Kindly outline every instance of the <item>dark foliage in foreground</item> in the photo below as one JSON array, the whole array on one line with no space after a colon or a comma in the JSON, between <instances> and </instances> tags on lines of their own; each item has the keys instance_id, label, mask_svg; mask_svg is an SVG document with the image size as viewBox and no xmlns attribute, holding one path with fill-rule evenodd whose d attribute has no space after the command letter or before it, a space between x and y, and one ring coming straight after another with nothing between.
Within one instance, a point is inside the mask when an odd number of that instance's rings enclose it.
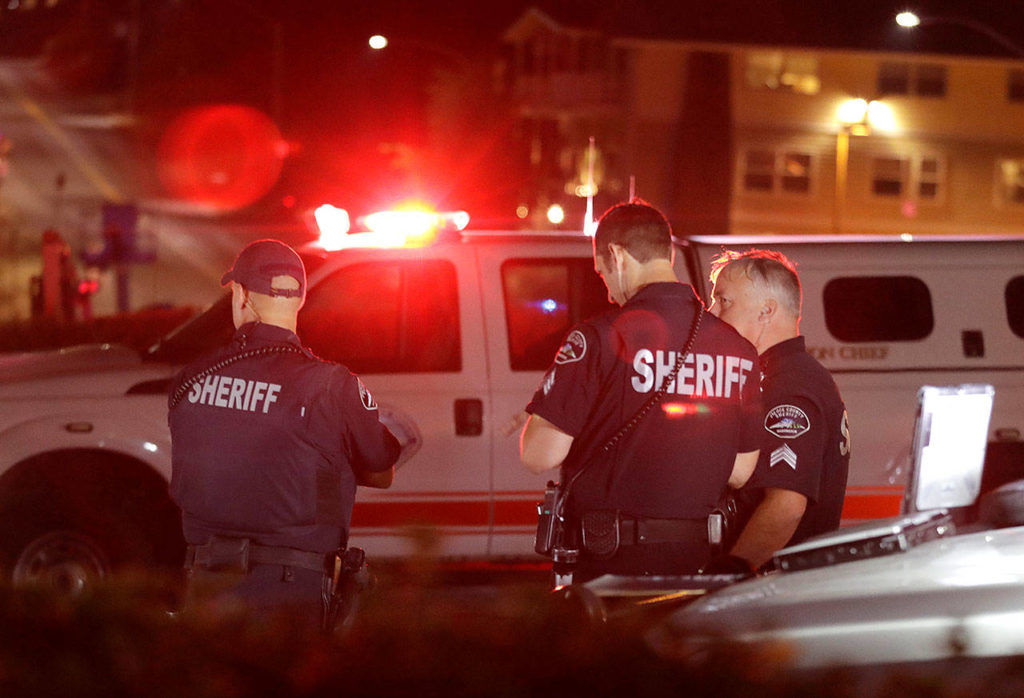
<instances>
[{"instance_id":1,"label":"dark foliage in foreground","mask_svg":"<svg viewBox=\"0 0 1024 698\"><path fill-rule=\"evenodd\" d=\"M101 343L120 344L142 351L147 349L163 336L195 315L198 309L190 307L174 308L156 308L98 318L87 322L61 323L51 318L37 318L8 323L0 327L0 353L54 349L82 344Z\"/></svg>"},{"instance_id":2,"label":"dark foliage in foreground","mask_svg":"<svg viewBox=\"0 0 1024 698\"><path fill-rule=\"evenodd\" d=\"M273 697L288 696L588 696L931 696L1015 695L1024 685L1024 663L1005 660L972 678L954 664L940 672L876 673L870 679L850 669L801 674L786 670L786 653L778 648L741 649L724 645L691 662L667 661L651 652L638 626L587 627L569 607L557 604L536 585L508 585L477 594L467 588L456 593L430 580L407 581L397 577L380 583L346 633L329 638L294 635L286 622L258 626L234 611L170 616L177 594L170 583L155 579L120 579L76 601L39 590L0 589L0 696L25 696Z\"/></svg>"}]
</instances>

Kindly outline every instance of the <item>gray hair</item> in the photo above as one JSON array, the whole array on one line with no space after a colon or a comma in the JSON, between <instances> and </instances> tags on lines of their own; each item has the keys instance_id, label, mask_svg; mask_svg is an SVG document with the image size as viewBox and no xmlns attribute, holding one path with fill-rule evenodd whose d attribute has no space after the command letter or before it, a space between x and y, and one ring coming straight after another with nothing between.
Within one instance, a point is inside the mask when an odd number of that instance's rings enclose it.
<instances>
[{"instance_id":1,"label":"gray hair","mask_svg":"<svg viewBox=\"0 0 1024 698\"><path fill-rule=\"evenodd\" d=\"M745 274L759 292L777 299L797 319L801 318L802 302L802 288L794 263L780 252L755 248L742 252L726 250L711 262L710 279L713 285L723 270L730 267Z\"/></svg>"}]
</instances>

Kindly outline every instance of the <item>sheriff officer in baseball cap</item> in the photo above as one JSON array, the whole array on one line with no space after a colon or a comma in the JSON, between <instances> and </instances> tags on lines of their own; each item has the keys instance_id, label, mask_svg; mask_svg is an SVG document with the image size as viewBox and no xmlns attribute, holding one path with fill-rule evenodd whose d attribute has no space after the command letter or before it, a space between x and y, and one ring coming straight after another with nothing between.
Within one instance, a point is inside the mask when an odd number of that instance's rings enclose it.
<instances>
[{"instance_id":1,"label":"sheriff officer in baseball cap","mask_svg":"<svg viewBox=\"0 0 1024 698\"><path fill-rule=\"evenodd\" d=\"M319 359L302 345L296 333L297 317L305 298L306 276L301 258L288 246L276 240L260 240L245 246L221 282L230 285L235 333L231 343L185 367L176 378L169 399L169 419L172 441L171 495L181 508L189 583L189 604L201 598L216 604L242 602L253 613L264 616L286 611L290 620L305 629L319 628L327 608L335 553L346 545L357 485L389 488L401 446L380 420L376 404L361 381L344 366Z\"/></svg>"}]
</instances>

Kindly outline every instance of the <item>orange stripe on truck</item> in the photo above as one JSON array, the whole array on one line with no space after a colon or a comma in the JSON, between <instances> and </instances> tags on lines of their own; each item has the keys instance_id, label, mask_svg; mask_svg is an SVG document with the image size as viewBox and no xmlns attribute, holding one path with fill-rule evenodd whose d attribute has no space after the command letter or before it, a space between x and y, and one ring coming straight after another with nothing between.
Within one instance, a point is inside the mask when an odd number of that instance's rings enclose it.
<instances>
[{"instance_id":1,"label":"orange stripe on truck","mask_svg":"<svg viewBox=\"0 0 1024 698\"><path fill-rule=\"evenodd\" d=\"M353 512L352 528L370 528L409 525L465 526L488 526L491 522L490 512L491 502L482 499L468 500L435 499L416 501L384 501L356 502ZM493 502L495 526L524 526L535 525L537 520L537 504L543 499L543 493L538 493L528 499L498 500Z\"/></svg>"},{"instance_id":2,"label":"orange stripe on truck","mask_svg":"<svg viewBox=\"0 0 1024 698\"><path fill-rule=\"evenodd\" d=\"M903 496L901 492L897 494L882 493L878 494L863 494L847 492L841 516L844 521L858 519L874 519L891 517L899 515Z\"/></svg>"},{"instance_id":3,"label":"orange stripe on truck","mask_svg":"<svg viewBox=\"0 0 1024 698\"><path fill-rule=\"evenodd\" d=\"M355 502L352 523L352 528L382 528L412 525L429 525L442 527L533 526L537 520L537 504L544 497L542 492L524 497L517 491L518 498L488 500L482 496L469 499L438 499L430 498L413 501L408 499ZM895 516L899 514L902 500L902 488L851 487L848 491L843 505L842 518L844 523ZM510 493L499 493L499 498Z\"/></svg>"},{"instance_id":4,"label":"orange stripe on truck","mask_svg":"<svg viewBox=\"0 0 1024 698\"><path fill-rule=\"evenodd\" d=\"M435 501L388 501L356 502L353 511L352 528L371 527L396 527L410 525L449 526L487 526L490 519L489 503L485 500L467 501L433 500Z\"/></svg>"}]
</instances>

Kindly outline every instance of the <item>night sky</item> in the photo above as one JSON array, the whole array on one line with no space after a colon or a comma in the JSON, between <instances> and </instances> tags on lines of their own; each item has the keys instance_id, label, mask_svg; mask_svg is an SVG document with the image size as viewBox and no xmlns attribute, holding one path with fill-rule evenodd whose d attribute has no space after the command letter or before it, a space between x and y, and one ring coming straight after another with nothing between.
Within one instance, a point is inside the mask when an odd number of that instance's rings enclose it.
<instances>
[{"instance_id":1,"label":"night sky","mask_svg":"<svg viewBox=\"0 0 1024 698\"><path fill-rule=\"evenodd\" d=\"M1004 50L984 33L953 25L933 25L909 32L894 25L895 12L909 7L924 15L951 18L969 16L1024 46L1024 4L1018 0L931 0L904 6L885 0L718 0L709 3L692 0L609 0L598 2L578 0L498 1L494 2L385 0L369 3L310 2L280 10L291 31L289 77L294 108L289 125L317 155L307 151L319 174L302 182L299 187L325 197L373 198L388 176L370 172L367 163L380 160L362 135L371 131L382 138L425 145L424 87L437 67L449 67L443 51L427 50L431 46L473 57L491 57L500 50L500 36L528 7L536 7L565 25L599 28L610 36L627 36L896 51L948 52L998 55ZM490 144L447 143L445 164L432 163L430 177L452 179L454 191L478 193L497 184L488 175L502 163L489 159L510 135L495 129ZM375 31L391 36L396 48L404 37L414 42L385 56L366 50L366 38ZM350 159L342 155L358 151L362 154Z\"/></svg>"},{"instance_id":2,"label":"night sky","mask_svg":"<svg viewBox=\"0 0 1024 698\"><path fill-rule=\"evenodd\" d=\"M119 51L96 51L97 41L135 6L142 10L135 107L145 117L139 134L152 145L176 113L194 104L241 103L272 113L275 92L281 105L278 127L291 148L280 184L269 200L272 205L292 196L301 207L321 200L370 206L386 203L389 190L428 189L440 204L458 206L470 193L481 207L510 196L499 188L511 178L504 172L513 156L514 124L487 98L488 69L502 50L501 36L529 7L536 7L563 25L598 29L608 36L716 41L788 46L1005 55L1005 50L985 32L995 30L1024 47L1024 0L924 0L903 6L886 0L730 0L588 0L431 0L342 0L143 0L81 0L81 8L59 37L68 54L53 65L78 66L75 50L107 59L108 79L125 84L129 64L123 41ZM976 21L980 31L955 24L933 24L910 32L894 26L895 12L910 8L923 15ZM12 38L32 34L10 12L0 15L0 39L8 52ZM457 86L468 99L449 101L447 111L433 107L438 87L452 89L460 74L468 85ZM371 51L365 41L373 33L387 34L393 42L386 52ZM280 28L283 44L274 51L273 28ZM472 120L487 127L472 133ZM90 26L85 17L102 18ZM276 62L281 80L274 80Z\"/></svg>"}]
</instances>

